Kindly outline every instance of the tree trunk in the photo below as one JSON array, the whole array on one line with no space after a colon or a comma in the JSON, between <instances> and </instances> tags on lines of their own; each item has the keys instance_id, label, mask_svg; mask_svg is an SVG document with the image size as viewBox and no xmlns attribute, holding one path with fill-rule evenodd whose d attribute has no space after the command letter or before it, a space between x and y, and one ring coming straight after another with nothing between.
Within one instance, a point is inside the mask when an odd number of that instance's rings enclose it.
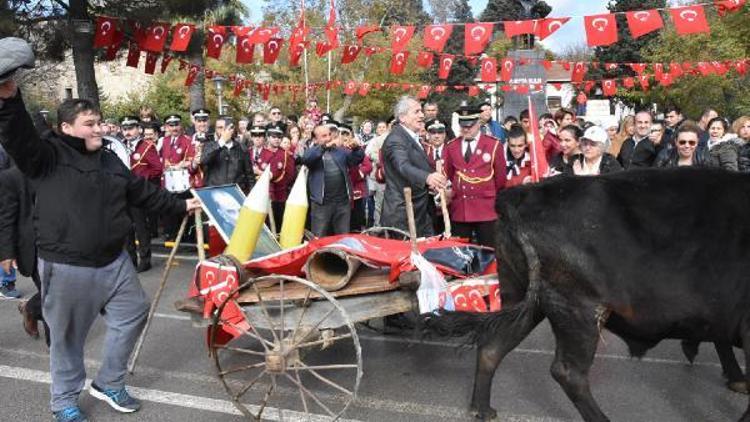
<instances>
[{"instance_id":1,"label":"tree trunk","mask_svg":"<svg viewBox=\"0 0 750 422\"><path fill-rule=\"evenodd\" d=\"M69 8L70 26L69 27L74 66L76 77L78 97L92 101L99 107L99 95L94 66L95 55L93 47L94 25L87 12L88 0L71 0L69 3Z\"/></svg>"},{"instance_id":2,"label":"tree trunk","mask_svg":"<svg viewBox=\"0 0 750 422\"><path fill-rule=\"evenodd\" d=\"M202 108L206 108L205 93L205 75L203 71L205 67L204 62L203 52L201 48L190 50L188 56L190 64L198 65L200 70L194 82L189 88L190 111Z\"/></svg>"}]
</instances>

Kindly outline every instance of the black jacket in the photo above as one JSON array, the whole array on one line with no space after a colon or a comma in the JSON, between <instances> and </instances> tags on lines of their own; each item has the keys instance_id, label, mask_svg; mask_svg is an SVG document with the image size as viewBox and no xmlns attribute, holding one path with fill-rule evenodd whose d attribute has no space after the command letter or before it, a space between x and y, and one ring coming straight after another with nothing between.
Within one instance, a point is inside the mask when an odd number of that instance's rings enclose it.
<instances>
[{"instance_id":1,"label":"black jacket","mask_svg":"<svg viewBox=\"0 0 750 422\"><path fill-rule=\"evenodd\" d=\"M50 133L42 140L37 134L19 93L16 97L6 100L0 111L0 140L21 171L27 176L35 192L34 222L38 255L45 260L79 266L102 267L114 261L123 250L126 238L132 229L132 221L128 212L128 206L142 207L154 212L185 213L185 203L143 179L132 175L115 154L105 149L87 152L83 139Z\"/></svg>"},{"instance_id":2,"label":"black jacket","mask_svg":"<svg viewBox=\"0 0 750 422\"><path fill-rule=\"evenodd\" d=\"M30 187L25 177L15 165L0 171L0 261L8 259L15 259L20 273L25 276L30 277L33 271L35 263L35 256L34 235L32 214L33 208L33 195Z\"/></svg>"},{"instance_id":3,"label":"black jacket","mask_svg":"<svg viewBox=\"0 0 750 422\"><path fill-rule=\"evenodd\" d=\"M653 143L647 138L640 141L636 144L632 136L624 141L623 145L617 158L624 169L651 167L657 155L656 149Z\"/></svg>"},{"instance_id":4,"label":"black jacket","mask_svg":"<svg viewBox=\"0 0 750 422\"><path fill-rule=\"evenodd\" d=\"M381 221L381 225L387 227L393 227L408 231L408 226L403 189L411 186L414 209L416 228L418 237L433 235L432 221L429 204L432 200L426 182L428 175L433 172L426 153L401 125L395 125L383 143L383 165L385 174L386 186Z\"/></svg>"},{"instance_id":5,"label":"black jacket","mask_svg":"<svg viewBox=\"0 0 750 422\"><path fill-rule=\"evenodd\" d=\"M203 168L205 186L216 186L228 184L237 184L243 191L247 192L251 186L251 181L253 178L253 174L248 151L241 143L233 142L232 148L221 147L217 141L211 141L203 144L203 149L200 162Z\"/></svg>"}]
</instances>

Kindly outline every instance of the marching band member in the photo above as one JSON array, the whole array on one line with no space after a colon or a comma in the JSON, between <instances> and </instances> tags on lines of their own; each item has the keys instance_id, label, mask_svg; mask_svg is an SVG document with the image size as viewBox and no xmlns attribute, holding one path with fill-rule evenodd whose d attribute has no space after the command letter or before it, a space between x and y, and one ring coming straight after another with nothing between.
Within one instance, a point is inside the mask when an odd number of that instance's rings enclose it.
<instances>
[{"instance_id":1,"label":"marching band member","mask_svg":"<svg viewBox=\"0 0 750 422\"><path fill-rule=\"evenodd\" d=\"M168 116L166 120L168 134L162 138L160 153L164 168L163 185L169 191L177 194L184 199L191 197L190 191L189 175L192 168L192 158L193 154L190 136L184 134L181 116L174 114ZM180 221L174 216L163 217L165 239L175 239ZM187 175L188 181L184 180Z\"/></svg>"},{"instance_id":2,"label":"marching band member","mask_svg":"<svg viewBox=\"0 0 750 422\"><path fill-rule=\"evenodd\" d=\"M270 123L267 127L267 143L266 147L261 154L261 171L268 167L271 172L271 185L270 190L272 209L274 219L276 227L276 233L279 233L281 229L285 203L290 189L295 177L295 166L294 157L288 152L280 148L280 144L285 132L285 128L283 123Z\"/></svg>"}]
</instances>

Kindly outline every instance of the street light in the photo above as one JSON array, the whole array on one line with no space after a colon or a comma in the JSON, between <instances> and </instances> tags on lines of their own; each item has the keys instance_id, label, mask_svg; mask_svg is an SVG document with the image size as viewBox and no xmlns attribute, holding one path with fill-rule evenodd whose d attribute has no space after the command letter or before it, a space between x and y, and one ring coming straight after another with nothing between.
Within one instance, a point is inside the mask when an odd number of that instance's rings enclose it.
<instances>
[{"instance_id":1,"label":"street light","mask_svg":"<svg viewBox=\"0 0 750 422\"><path fill-rule=\"evenodd\" d=\"M43 109L38 112L43 116L44 120L48 122L48 119L49 111L45 109Z\"/></svg>"},{"instance_id":2,"label":"street light","mask_svg":"<svg viewBox=\"0 0 750 422\"><path fill-rule=\"evenodd\" d=\"M220 75L216 75L213 79L217 96L217 100L218 110L219 114L222 114L224 110L223 97L223 85L226 79Z\"/></svg>"}]
</instances>

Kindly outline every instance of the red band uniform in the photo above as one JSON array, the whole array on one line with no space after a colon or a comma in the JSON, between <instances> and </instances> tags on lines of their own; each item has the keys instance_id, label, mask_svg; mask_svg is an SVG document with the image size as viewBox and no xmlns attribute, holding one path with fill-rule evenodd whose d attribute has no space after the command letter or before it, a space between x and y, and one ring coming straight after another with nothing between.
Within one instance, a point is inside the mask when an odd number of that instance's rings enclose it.
<instances>
[{"instance_id":1,"label":"red band uniform","mask_svg":"<svg viewBox=\"0 0 750 422\"><path fill-rule=\"evenodd\" d=\"M283 123L273 123L268 125L267 130L268 141L269 145L261 151L259 167L262 170L269 168L271 174L270 195L276 231L278 234L281 228L285 205L290 190L295 178L296 169L294 157L288 152L278 147L278 145L285 132ZM254 153L251 149L250 154ZM272 137L276 139L270 139Z\"/></svg>"}]
</instances>

